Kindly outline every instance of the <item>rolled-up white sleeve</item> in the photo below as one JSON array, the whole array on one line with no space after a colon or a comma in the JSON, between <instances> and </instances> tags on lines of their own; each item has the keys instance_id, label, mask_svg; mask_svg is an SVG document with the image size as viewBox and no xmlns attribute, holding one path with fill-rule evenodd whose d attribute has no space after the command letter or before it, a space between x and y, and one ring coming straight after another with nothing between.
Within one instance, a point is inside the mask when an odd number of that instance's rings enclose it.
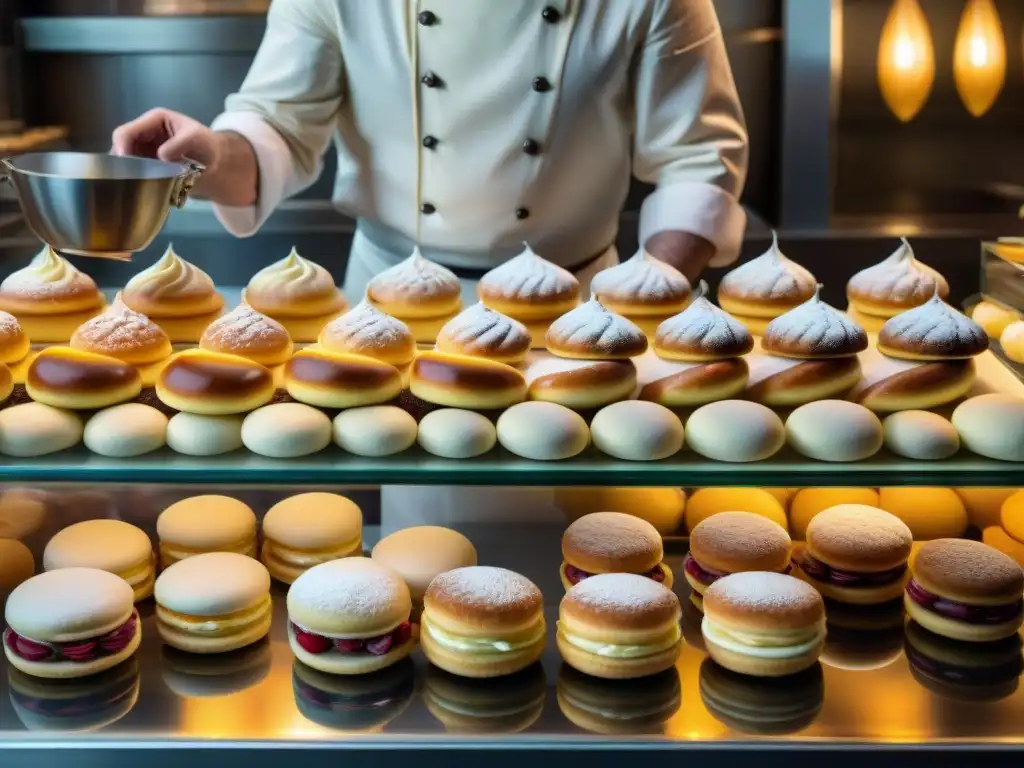
<instances>
[{"instance_id":1,"label":"rolled-up white sleeve","mask_svg":"<svg viewBox=\"0 0 1024 768\"><path fill-rule=\"evenodd\" d=\"M709 240L717 247L712 266L727 265L739 255L747 219L739 200L747 172L748 144L745 123L719 25L711 0L656 0L648 35L635 66L635 92L634 175L658 188L643 202L640 218L640 243L661 231L686 231Z\"/></svg>"},{"instance_id":2,"label":"rolled-up white sleeve","mask_svg":"<svg viewBox=\"0 0 1024 768\"><path fill-rule=\"evenodd\" d=\"M216 216L231 234L242 237L254 234L281 201L311 185L319 176L343 97L343 64L337 32L336 7L321 0L275 0L270 7L265 35L241 89L227 98L224 112L211 125L216 130L233 131L243 136L253 148L259 166L259 187L256 205L243 207L214 205Z\"/></svg>"}]
</instances>

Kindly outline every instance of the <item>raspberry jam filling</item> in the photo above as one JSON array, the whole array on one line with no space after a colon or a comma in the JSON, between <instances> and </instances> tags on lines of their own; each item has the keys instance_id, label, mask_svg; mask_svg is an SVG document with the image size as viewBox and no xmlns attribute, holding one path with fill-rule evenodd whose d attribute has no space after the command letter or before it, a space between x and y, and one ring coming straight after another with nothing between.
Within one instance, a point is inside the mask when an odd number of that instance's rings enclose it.
<instances>
[{"instance_id":1,"label":"raspberry jam filling","mask_svg":"<svg viewBox=\"0 0 1024 768\"><path fill-rule=\"evenodd\" d=\"M901 579L907 570L906 564L885 571L873 573L861 573L846 571L834 568L805 553L797 563L803 572L813 579L841 587L877 587L891 584Z\"/></svg>"},{"instance_id":2,"label":"raspberry jam filling","mask_svg":"<svg viewBox=\"0 0 1024 768\"><path fill-rule=\"evenodd\" d=\"M344 654L367 653L377 656L384 655L408 641L412 634L410 621L405 621L390 632L376 637L347 639L343 638L330 638L307 631L292 623L292 628L299 645L310 654L318 655L333 650Z\"/></svg>"},{"instance_id":3,"label":"raspberry jam filling","mask_svg":"<svg viewBox=\"0 0 1024 768\"><path fill-rule=\"evenodd\" d=\"M686 573L698 583L704 586L709 586L719 579L729 574L709 569L699 564L691 554L687 554L684 561L684 568ZM792 569L792 565L790 564L781 572L788 575Z\"/></svg>"},{"instance_id":4,"label":"raspberry jam filling","mask_svg":"<svg viewBox=\"0 0 1024 768\"><path fill-rule=\"evenodd\" d=\"M574 585L596 574L593 574L579 569L572 565L566 564L565 569L565 574L570 583ZM646 573L640 574L662 584L665 580L665 574L660 564Z\"/></svg>"},{"instance_id":5,"label":"raspberry jam filling","mask_svg":"<svg viewBox=\"0 0 1024 768\"><path fill-rule=\"evenodd\" d=\"M912 579L907 584L906 593L916 604L945 618L972 624L989 625L1003 624L1020 619L1024 608L1024 599L1008 604L993 606L974 606L942 598L927 591Z\"/></svg>"},{"instance_id":6,"label":"raspberry jam filling","mask_svg":"<svg viewBox=\"0 0 1024 768\"><path fill-rule=\"evenodd\" d=\"M55 662L59 661L88 662L100 657L114 655L124 651L134 638L139 617L134 610L128 621L117 629L103 636L67 643L43 643L23 637L9 627L4 631L3 638L6 647L17 656L31 662Z\"/></svg>"}]
</instances>

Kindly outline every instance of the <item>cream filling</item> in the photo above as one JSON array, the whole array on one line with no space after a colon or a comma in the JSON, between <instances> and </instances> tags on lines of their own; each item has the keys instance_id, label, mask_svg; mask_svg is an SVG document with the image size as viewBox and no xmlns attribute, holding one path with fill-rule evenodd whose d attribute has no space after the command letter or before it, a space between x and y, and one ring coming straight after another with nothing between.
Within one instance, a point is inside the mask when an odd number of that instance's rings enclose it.
<instances>
[{"instance_id":1,"label":"cream filling","mask_svg":"<svg viewBox=\"0 0 1024 768\"><path fill-rule=\"evenodd\" d=\"M782 659L795 658L809 653L824 641L826 634L824 621L809 628L775 632L770 634L745 632L724 628L711 621L705 616L702 623L702 632L706 639L731 652L762 659Z\"/></svg>"},{"instance_id":2,"label":"cream filling","mask_svg":"<svg viewBox=\"0 0 1024 768\"><path fill-rule=\"evenodd\" d=\"M183 560L196 555L211 552L230 552L255 558L256 552L256 538L254 536L244 541L226 545L222 547L214 545L210 549L192 548L161 542L160 547L161 554L177 561Z\"/></svg>"},{"instance_id":3,"label":"cream filling","mask_svg":"<svg viewBox=\"0 0 1024 768\"><path fill-rule=\"evenodd\" d=\"M188 633L203 634L225 634L243 629L262 620L270 612L272 603L269 594L256 605L248 609L225 615L206 617L202 617L175 612L158 605L157 610L158 619L167 625Z\"/></svg>"},{"instance_id":4,"label":"cream filling","mask_svg":"<svg viewBox=\"0 0 1024 768\"><path fill-rule=\"evenodd\" d=\"M358 537L338 547L313 550L305 550L287 547L272 539L265 539L263 552L266 557L272 558L285 565L300 567L310 567L336 559L341 559L361 553L362 537Z\"/></svg>"},{"instance_id":5,"label":"cream filling","mask_svg":"<svg viewBox=\"0 0 1024 768\"><path fill-rule=\"evenodd\" d=\"M538 622L535 631L523 638L512 641L495 638L482 638L454 635L438 628L430 622L425 614L421 618L421 631L425 631L437 644L444 648L455 652L471 654L490 654L514 652L528 648L542 640L545 634L545 625L542 619Z\"/></svg>"},{"instance_id":6,"label":"cream filling","mask_svg":"<svg viewBox=\"0 0 1024 768\"><path fill-rule=\"evenodd\" d=\"M618 659L632 659L649 657L670 649L678 643L681 637L681 630L679 625L674 625L670 633L657 643L637 645L623 645L591 640L560 630L562 635L568 643L589 653L602 657Z\"/></svg>"}]
</instances>

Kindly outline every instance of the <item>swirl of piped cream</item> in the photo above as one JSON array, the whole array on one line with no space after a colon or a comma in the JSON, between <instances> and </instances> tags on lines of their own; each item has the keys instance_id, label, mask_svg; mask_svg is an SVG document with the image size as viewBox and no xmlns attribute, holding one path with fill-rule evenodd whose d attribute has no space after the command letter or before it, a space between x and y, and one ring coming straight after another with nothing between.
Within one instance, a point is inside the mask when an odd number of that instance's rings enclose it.
<instances>
[{"instance_id":1,"label":"swirl of piped cream","mask_svg":"<svg viewBox=\"0 0 1024 768\"><path fill-rule=\"evenodd\" d=\"M770 322L762 340L762 348L767 354L804 359L854 356L868 347L867 333L845 314L820 299L820 284L811 299Z\"/></svg>"},{"instance_id":2,"label":"swirl of piped cream","mask_svg":"<svg viewBox=\"0 0 1024 768\"><path fill-rule=\"evenodd\" d=\"M680 313L662 322L657 329L654 347L658 356L665 359L685 361L706 361L724 359L741 356L751 351L754 344L753 337L746 327L706 298L708 287L706 282L701 281L695 297L689 306Z\"/></svg>"},{"instance_id":3,"label":"swirl of piped cream","mask_svg":"<svg viewBox=\"0 0 1024 768\"><path fill-rule=\"evenodd\" d=\"M332 314L344 310L346 303L343 294L337 287L331 274L322 266L302 257L293 246L288 256L257 272L250 280L243 294L243 300L255 309L271 316L313 317Z\"/></svg>"},{"instance_id":4,"label":"swirl of piped cream","mask_svg":"<svg viewBox=\"0 0 1024 768\"><path fill-rule=\"evenodd\" d=\"M792 308L810 299L815 293L817 281L809 271L787 257L780 251L777 233L773 232L772 245L765 253L726 274L719 285L718 296L720 306L727 311L748 316L765 317L776 317L780 310Z\"/></svg>"},{"instance_id":5,"label":"swirl of piped cream","mask_svg":"<svg viewBox=\"0 0 1024 768\"><path fill-rule=\"evenodd\" d=\"M413 360L416 350L415 339L408 326L400 320L381 311L365 299L344 314L334 319L323 328L319 338L319 345L330 352L364 355L397 366L405 365Z\"/></svg>"},{"instance_id":6,"label":"swirl of piped cream","mask_svg":"<svg viewBox=\"0 0 1024 768\"><path fill-rule=\"evenodd\" d=\"M170 244L162 257L149 267L135 275L126 285L123 292L123 301L129 307L150 317L192 317L218 312L223 308L224 298L217 292L213 281L207 273L178 256Z\"/></svg>"},{"instance_id":7,"label":"swirl of piped cream","mask_svg":"<svg viewBox=\"0 0 1024 768\"><path fill-rule=\"evenodd\" d=\"M925 303L938 291L938 295L944 299L949 295L949 284L940 273L917 259L908 240L903 237L900 247L884 260L855 274L847 283L847 294L851 303L865 313L887 317L892 317L906 310Z\"/></svg>"},{"instance_id":8,"label":"swirl of piped cream","mask_svg":"<svg viewBox=\"0 0 1024 768\"><path fill-rule=\"evenodd\" d=\"M9 275L0 285L0 310L22 315L48 315L92 310L102 305L103 297L92 278L79 270L49 246L45 246L30 262L27 266Z\"/></svg>"},{"instance_id":9,"label":"swirl of piped cream","mask_svg":"<svg viewBox=\"0 0 1024 768\"><path fill-rule=\"evenodd\" d=\"M147 316L129 308L119 293L105 311L79 326L71 337L70 347L104 355L135 365L144 365L160 361L172 355L172 347L168 334Z\"/></svg>"},{"instance_id":10,"label":"swirl of piped cream","mask_svg":"<svg viewBox=\"0 0 1024 768\"><path fill-rule=\"evenodd\" d=\"M671 314L682 310L690 299L692 288L685 276L673 267L651 255L646 249L642 249L628 260L600 272L595 276L591 284L591 292L607 309L630 316Z\"/></svg>"},{"instance_id":11,"label":"swirl of piped cream","mask_svg":"<svg viewBox=\"0 0 1024 768\"><path fill-rule=\"evenodd\" d=\"M547 350L558 356L580 359L624 359L634 357L646 351L648 344L647 337L641 329L626 318L607 309L595 297L557 319L548 329L546 339Z\"/></svg>"},{"instance_id":12,"label":"swirl of piped cream","mask_svg":"<svg viewBox=\"0 0 1024 768\"><path fill-rule=\"evenodd\" d=\"M438 334L435 347L439 352L477 356L512 364L522 361L531 347L532 339L526 327L518 321L488 308L483 303L478 303L465 310L447 323Z\"/></svg>"},{"instance_id":13,"label":"swirl of piped cream","mask_svg":"<svg viewBox=\"0 0 1024 768\"><path fill-rule=\"evenodd\" d=\"M877 350L890 357L917 360L937 360L962 359L975 356L987 350L989 345L988 336L980 325L945 302L936 291L926 303L888 319L879 334Z\"/></svg>"},{"instance_id":14,"label":"swirl of piped cream","mask_svg":"<svg viewBox=\"0 0 1024 768\"><path fill-rule=\"evenodd\" d=\"M461 304L461 285L456 275L446 268L429 260L415 247L411 255L401 262L375 276L367 285L366 296L375 306L388 314L401 318L439 317L459 311Z\"/></svg>"},{"instance_id":15,"label":"swirl of piped cream","mask_svg":"<svg viewBox=\"0 0 1024 768\"><path fill-rule=\"evenodd\" d=\"M517 319L556 317L573 308L579 301L580 283L572 273L538 255L528 244L524 244L524 249L521 253L485 274L478 283L478 295L485 305L496 311L505 313Z\"/></svg>"}]
</instances>

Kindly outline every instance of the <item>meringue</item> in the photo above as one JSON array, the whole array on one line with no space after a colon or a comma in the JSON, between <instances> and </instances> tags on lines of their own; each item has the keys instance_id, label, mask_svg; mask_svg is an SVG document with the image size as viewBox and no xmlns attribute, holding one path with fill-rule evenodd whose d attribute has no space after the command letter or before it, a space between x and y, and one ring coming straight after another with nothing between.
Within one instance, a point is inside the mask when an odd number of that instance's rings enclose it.
<instances>
[{"instance_id":1,"label":"meringue","mask_svg":"<svg viewBox=\"0 0 1024 768\"><path fill-rule=\"evenodd\" d=\"M907 309L924 304L935 292L944 299L949 293L949 285L941 274L916 259L910 243L904 237L899 248L880 263L856 273L847 284L847 294L851 304L865 314L886 317L892 317Z\"/></svg>"},{"instance_id":2,"label":"meringue","mask_svg":"<svg viewBox=\"0 0 1024 768\"><path fill-rule=\"evenodd\" d=\"M676 269L642 249L631 258L617 265L599 272L591 282L591 294L609 309L627 316L640 315L665 315L681 311L689 301L692 291L689 281Z\"/></svg>"},{"instance_id":3,"label":"meringue","mask_svg":"<svg viewBox=\"0 0 1024 768\"><path fill-rule=\"evenodd\" d=\"M769 354L802 359L842 357L852 356L868 348L868 340L866 332L846 315L820 299L820 285L811 299L769 323L762 342L762 349Z\"/></svg>"},{"instance_id":4,"label":"meringue","mask_svg":"<svg viewBox=\"0 0 1024 768\"><path fill-rule=\"evenodd\" d=\"M461 306L461 284L453 272L425 258L417 246L408 258L375 276L367 286L366 295L370 302L383 311L399 318L437 317L457 313Z\"/></svg>"},{"instance_id":5,"label":"meringue","mask_svg":"<svg viewBox=\"0 0 1024 768\"><path fill-rule=\"evenodd\" d=\"M579 281L570 272L536 254L528 244L524 244L524 249L520 254L488 272L479 281L477 289L480 300L489 308L518 320L543 319L552 319L570 310L578 304L581 291Z\"/></svg>"},{"instance_id":6,"label":"meringue","mask_svg":"<svg viewBox=\"0 0 1024 768\"><path fill-rule=\"evenodd\" d=\"M315 317L334 314L345 309L346 301L330 273L322 266L304 258L293 247L288 256L257 272L250 280L243 294L243 301L255 309L272 317Z\"/></svg>"},{"instance_id":7,"label":"meringue","mask_svg":"<svg viewBox=\"0 0 1024 768\"><path fill-rule=\"evenodd\" d=\"M405 365L411 362L416 352L416 342L408 326L400 320L381 311L364 298L361 302L346 313L334 319L324 327L319 338L320 346L330 352L364 355L397 366Z\"/></svg>"},{"instance_id":8,"label":"meringue","mask_svg":"<svg viewBox=\"0 0 1024 768\"><path fill-rule=\"evenodd\" d=\"M688 307L680 313L662 322L657 328L654 346L656 354L663 359L695 362L717 360L740 356L752 351L754 343L752 335L745 326L706 298L707 284L702 280L696 297Z\"/></svg>"},{"instance_id":9,"label":"meringue","mask_svg":"<svg viewBox=\"0 0 1024 768\"><path fill-rule=\"evenodd\" d=\"M508 364L515 364L524 360L532 345L532 339L526 327L520 322L488 308L482 303L478 303L465 310L447 323L438 334L436 348L439 352L483 357Z\"/></svg>"},{"instance_id":10,"label":"meringue","mask_svg":"<svg viewBox=\"0 0 1024 768\"><path fill-rule=\"evenodd\" d=\"M79 270L49 246L45 246L26 267L12 273L0 283L0 309L16 315L48 315L95 310L103 305L103 297L92 278Z\"/></svg>"},{"instance_id":11,"label":"meringue","mask_svg":"<svg viewBox=\"0 0 1024 768\"><path fill-rule=\"evenodd\" d=\"M723 277L718 290L719 305L725 310L740 316L763 317L776 317L810 299L816 290L817 280L808 270L783 255L779 249L777 233L773 233L772 246L762 255L736 268Z\"/></svg>"},{"instance_id":12,"label":"meringue","mask_svg":"<svg viewBox=\"0 0 1024 768\"><path fill-rule=\"evenodd\" d=\"M921 360L944 360L969 358L984 352L989 346L988 336L981 326L943 301L936 286L935 294L925 304L897 315L886 322L879 335L878 350L887 356L904 359Z\"/></svg>"},{"instance_id":13,"label":"meringue","mask_svg":"<svg viewBox=\"0 0 1024 768\"><path fill-rule=\"evenodd\" d=\"M601 304L596 298L592 299L558 318L548 329L546 339L548 350L557 356L580 359L622 359L634 357L644 353L648 346L647 337L640 328L624 317L612 312Z\"/></svg>"}]
</instances>

